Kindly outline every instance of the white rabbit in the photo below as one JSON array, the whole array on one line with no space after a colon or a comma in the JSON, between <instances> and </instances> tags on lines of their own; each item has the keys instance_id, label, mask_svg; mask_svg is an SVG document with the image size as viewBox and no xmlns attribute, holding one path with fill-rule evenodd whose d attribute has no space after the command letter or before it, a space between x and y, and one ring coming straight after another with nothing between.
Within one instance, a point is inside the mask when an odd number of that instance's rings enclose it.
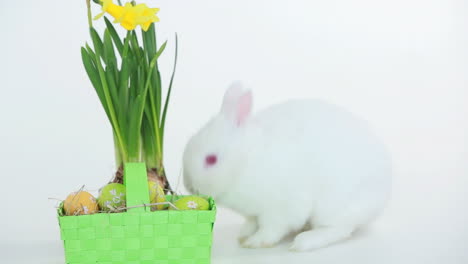
<instances>
[{"instance_id":1,"label":"white rabbit","mask_svg":"<svg viewBox=\"0 0 468 264\"><path fill-rule=\"evenodd\" d=\"M193 193L210 195L220 204L227 206L245 216L247 220L241 231L240 238L242 246L253 248L274 246L287 234L308 227L312 228L295 236L291 250L302 251L320 248L347 238L358 228L372 220L384 208L391 189L391 162L389 154L383 144L373 133L366 122L338 107L318 100L300 100L283 103L266 109L254 116L250 116L252 105L252 92L243 90L240 83L235 83L226 92L220 113L212 118L204 127L189 140L184 153L184 182L187 189Z\"/></svg>"}]
</instances>

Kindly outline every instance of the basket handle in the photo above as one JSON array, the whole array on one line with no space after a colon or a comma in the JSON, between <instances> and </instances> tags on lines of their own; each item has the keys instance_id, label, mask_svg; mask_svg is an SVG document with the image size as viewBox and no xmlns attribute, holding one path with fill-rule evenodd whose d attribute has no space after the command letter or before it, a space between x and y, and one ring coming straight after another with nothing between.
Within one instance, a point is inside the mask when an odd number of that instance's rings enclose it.
<instances>
[{"instance_id":1,"label":"basket handle","mask_svg":"<svg viewBox=\"0 0 468 264\"><path fill-rule=\"evenodd\" d=\"M124 163L124 182L126 189L127 207L137 206L150 203L148 181L147 176L147 172L145 163ZM144 207L139 207L128 209L129 212L149 212L150 210L149 205Z\"/></svg>"}]
</instances>

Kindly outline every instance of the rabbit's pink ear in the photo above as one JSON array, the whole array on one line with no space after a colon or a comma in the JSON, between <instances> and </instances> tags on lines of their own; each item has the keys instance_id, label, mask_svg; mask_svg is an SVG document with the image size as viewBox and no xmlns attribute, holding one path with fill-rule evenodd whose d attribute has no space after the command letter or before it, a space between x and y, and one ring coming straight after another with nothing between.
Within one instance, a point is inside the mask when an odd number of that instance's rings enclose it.
<instances>
[{"instance_id":1,"label":"rabbit's pink ear","mask_svg":"<svg viewBox=\"0 0 468 264\"><path fill-rule=\"evenodd\" d=\"M222 108L222 111L226 113L231 112L232 112L235 106L236 102L240 97L243 93L243 86L241 82L237 81L232 84L231 85L225 93L224 96Z\"/></svg>"},{"instance_id":2,"label":"rabbit's pink ear","mask_svg":"<svg viewBox=\"0 0 468 264\"><path fill-rule=\"evenodd\" d=\"M243 94L242 94L237 103L236 110L236 117L235 115L236 124L239 126L243 124L250 114L252 109L253 100L252 91L248 91Z\"/></svg>"},{"instance_id":3,"label":"rabbit's pink ear","mask_svg":"<svg viewBox=\"0 0 468 264\"><path fill-rule=\"evenodd\" d=\"M253 99L251 91L244 91L241 82L234 82L230 87L225 93L222 107L221 111L229 118L233 120L237 125L242 125L251 112Z\"/></svg>"}]
</instances>

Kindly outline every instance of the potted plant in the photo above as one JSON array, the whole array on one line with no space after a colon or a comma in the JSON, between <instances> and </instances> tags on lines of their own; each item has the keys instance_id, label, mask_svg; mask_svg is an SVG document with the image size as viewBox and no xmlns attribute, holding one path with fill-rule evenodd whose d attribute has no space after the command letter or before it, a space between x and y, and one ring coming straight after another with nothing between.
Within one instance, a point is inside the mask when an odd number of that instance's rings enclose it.
<instances>
[{"instance_id":1,"label":"potted plant","mask_svg":"<svg viewBox=\"0 0 468 264\"><path fill-rule=\"evenodd\" d=\"M163 89L157 60L164 52L167 42L158 47L154 22L160 21L157 16L158 8L149 8L146 4L131 2L123 4L109 0L93 1L102 6L102 12L95 19L103 17L107 28L101 36L93 26L90 0L86 0L91 40L91 45L86 44L81 50L83 65L112 127L115 150L117 172L111 183L103 187L97 199L86 191L80 190L69 195L58 208L58 216L67 263L210 263L210 254L212 239L212 231L216 213L216 205L210 197L175 195L166 177L163 162L163 143L165 124L177 60L177 35L175 42L175 54L174 67L163 102ZM106 16L110 16L126 30L125 37L120 36L113 24Z\"/></svg>"}]
</instances>

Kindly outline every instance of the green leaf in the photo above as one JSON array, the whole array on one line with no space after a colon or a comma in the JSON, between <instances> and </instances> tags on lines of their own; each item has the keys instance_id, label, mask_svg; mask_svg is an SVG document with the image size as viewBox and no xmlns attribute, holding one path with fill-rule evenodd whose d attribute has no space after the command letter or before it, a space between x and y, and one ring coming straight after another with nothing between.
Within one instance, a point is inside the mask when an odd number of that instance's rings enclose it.
<instances>
[{"instance_id":1,"label":"green leaf","mask_svg":"<svg viewBox=\"0 0 468 264\"><path fill-rule=\"evenodd\" d=\"M109 69L110 68L106 66L105 74L112 102L113 105L116 110L116 115L120 125L121 124L124 125L123 121L125 121L120 118L121 117L120 112L122 112L122 110L119 104L120 102L117 87L116 79L114 75L113 70ZM123 137L125 137L125 129L121 129L123 130L121 132Z\"/></svg>"},{"instance_id":2,"label":"green leaf","mask_svg":"<svg viewBox=\"0 0 468 264\"><path fill-rule=\"evenodd\" d=\"M106 28L104 35L104 42L103 44L105 56L104 56L106 64L113 72L117 77L117 59L115 53L113 43L109 32ZM114 81L118 82L118 79Z\"/></svg>"},{"instance_id":3,"label":"green leaf","mask_svg":"<svg viewBox=\"0 0 468 264\"><path fill-rule=\"evenodd\" d=\"M143 104L143 95L139 95L132 101L132 107L128 110L130 110L130 117L128 125L128 147L130 155L130 161L138 161L140 150L140 140L141 122L142 116L139 115L140 109Z\"/></svg>"},{"instance_id":4,"label":"green leaf","mask_svg":"<svg viewBox=\"0 0 468 264\"><path fill-rule=\"evenodd\" d=\"M94 63L95 54L91 47L86 43L86 50L92 59Z\"/></svg>"},{"instance_id":5,"label":"green leaf","mask_svg":"<svg viewBox=\"0 0 468 264\"><path fill-rule=\"evenodd\" d=\"M142 146L144 151L145 161L148 169L155 168L158 166L158 160L157 155L156 144L157 144L155 140L154 129L151 124L153 123L150 121L146 111L145 109L145 114L142 125Z\"/></svg>"},{"instance_id":6,"label":"green leaf","mask_svg":"<svg viewBox=\"0 0 468 264\"><path fill-rule=\"evenodd\" d=\"M129 86L127 95L128 99L128 102L130 105L131 101L130 103L131 98L135 98L136 96L136 92L138 83L137 79L138 72L136 68L135 71L132 73L131 73L129 81Z\"/></svg>"},{"instance_id":7,"label":"green leaf","mask_svg":"<svg viewBox=\"0 0 468 264\"><path fill-rule=\"evenodd\" d=\"M160 149L159 130L159 125L161 98L161 87L160 74L157 68L158 66L157 61L165 49L167 44L167 40L153 56L154 58L148 70L149 73L151 73L151 84L148 91L149 99L148 97L146 109L149 109L149 117L148 119L153 130L152 134L158 134L154 135L159 139L155 140L153 139L156 143L157 148ZM146 55L149 56L149 51ZM145 45L152 45L151 43Z\"/></svg>"},{"instance_id":8,"label":"green leaf","mask_svg":"<svg viewBox=\"0 0 468 264\"><path fill-rule=\"evenodd\" d=\"M130 70L129 59L125 58L122 59L121 69L119 73L120 75L119 82L120 80L119 87L119 106L121 110L119 111L119 115L123 117L127 116L125 115L127 114L123 111L128 108L129 96L129 88L128 88L130 76Z\"/></svg>"},{"instance_id":9,"label":"green leaf","mask_svg":"<svg viewBox=\"0 0 468 264\"><path fill-rule=\"evenodd\" d=\"M161 136L163 140L164 136L164 132L165 126L166 116L168 109L169 102L171 94L173 82L176 70L178 54L178 37L176 33L175 38L175 56L173 69L169 85L166 97L163 113L161 123Z\"/></svg>"},{"instance_id":10,"label":"green leaf","mask_svg":"<svg viewBox=\"0 0 468 264\"><path fill-rule=\"evenodd\" d=\"M99 35L95 29L91 27L90 30L91 37L93 42L95 53L100 54L98 55L103 56L103 44L101 39Z\"/></svg>"},{"instance_id":11,"label":"green leaf","mask_svg":"<svg viewBox=\"0 0 468 264\"><path fill-rule=\"evenodd\" d=\"M156 54L159 59L160 56L164 51L166 47L167 43L167 41L165 41L161 46L157 52Z\"/></svg>"},{"instance_id":12,"label":"green leaf","mask_svg":"<svg viewBox=\"0 0 468 264\"><path fill-rule=\"evenodd\" d=\"M131 138L135 137L137 136L133 134L137 127L138 129L138 135L139 134L141 130L140 129L142 125L142 122L144 113L146 98L148 93L148 89L150 85L150 81L151 81L150 75L147 75L146 81L144 83L144 88L141 94L137 95L136 100L134 103L135 107L131 112L132 120L131 118L130 123L129 127L130 127ZM157 56L155 55L153 59L151 61L149 69L151 71L155 66L155 64L157 60Z\"/></svg>"},{"instance_id":13,"label":"green leaf","mask_svg":"<svg viewBox=\"0 0 468 264\"><path fill-rule=\"evenodd\" d=\"M157 50L156 35L155 30L155 26L153 23L146 32L142 30L143 40L144 47L146 52L146 58L149 65L151 59L156 53L159 58L165 48L167 42L164 43L159 50ZM152 84L150 88L151 94L151 102L149 103L155 104L156 111L158 114L161 113L161 103L162 99L161 94L162 87L161 82L161 78L157 61L156 60L155 68L148 74L151 74L151 82Z\"/></svg>"},{"instance_id":14,"label":"green leaf","mask_svg":"<svg viewBox=\"0 0 468 264\"><path fill-rule=\"evenodd\" d=\"M144 87L144 83L143 78L144 80L142 66L138 65L137 68L136 72L132 81L134 81L135 85L133 89L133 90L130 91L131 95L131 98L133 98L137 96Z\"/></svg>"},{"instance_id":15,"label":"green leaf","mask_svg":"<svg viewBox=\"0 0 468 264\"><path fill-rule=\"evenodd\" d=\"M162 85L161 76L157 62L156 63L155 70L152 72L154 72L153 79L152 78L155 87L154 90L155 90L156 104L156 110L158 115L158 119L159 121L161 111L162 97ZM158 58L164 51L166 47L167 43L167 41L165 41L156 54Z\"/></svg>"},{"instance_id":16,"label":"green leaf","mask_svg":"<svg viewBox=\"0 0 468 264\"><path fill-rule=\"evenodd\" d=\"M82 59L84 67L91 82L106 113L110 121L110 117L107 105L104 96L102 89L102 84L99 75L95 66L94 67L93 59L88 52L83 46L81 50Z\"/></svg>"},{"instance_id":17,"label":"green leaf","mask_svg":"<svg viewBox=\"0 0 468 264\"><path fill-rule=\"evenodd\" d=\"M150 25L150 26L146 32L142 30L144 49L146 52L146 56L148 64L150 63L151 58L155 55L156 51L156 41L155 28L154 23Z\"/></svg>"},{"instance_id":18,"label":"green leaf","mask_svg":"<svg viewBox=\"0 0 468 264\"><path fill-rule=\"evenodd\" d=\"M128 56L130 41L131 37L131 33L129 32L127 32L127 35L124 39L124 44L122 58L126 58Z\"/></svg>"},{"instance_id":19,"label":"green leaf","mask_svg":"<svg viewBox=\"0 0 468 264\"><path fill-rule=\"evenodd\" d=\"M118 140L118 144L121 148L119 150L123 158L123 162L126 162L128 155L125 143L121 133L120 127L118 121L116 117L116 111L113 104L108 85L108 82L106 78L106 74L102 65L101 59L101 54L103 46L102 42L94 28L90 28L91 36L93 43L95 51L95 61L97 69L101 82L103 92L105 100L108 110L112 127L116 136Z\"/></svg>"},{"instance_id":20,"label":"green leaf","mask_svg":"<svg viewBox=\"0 0 468 264\"><path fill-rule=\"evenodd\" d=\"M122 41L118 34L113 25L108 19L109 18L105 17L104 18L108 31L109 32L118 51L121 56L122 56L123 50L123 46Z\"/></svg>"},{"instance_id":21,"label":"green leaf","mask_svg":"<svg viewBox=\"0 0 468 264\"><path fill-rule=\"evenodd\" d=\"M111 70L114 75L115 79L115 82L118 83L118 79L119 75L118 76L117 62L117 58L115 53L114 46L112 39L108 30L106 28L104 35L104 42L103 44L105 56L105 62L107 67Z\"/></svg>"},{"instance_id":22,"label":"green leaf","mask_svg":"<svg viewBox=\"0 0 468 264\"><path fill-rule=\"evenodd\" d=\"M136 62L137 60L138 64L142 64L143 60L143 53L141 53L141 51L140 47L138 43L137 37L135 33L136 32L132 32L129 37L130 37L130 49L136 59Z\"/></svg>"}]
</instances>

